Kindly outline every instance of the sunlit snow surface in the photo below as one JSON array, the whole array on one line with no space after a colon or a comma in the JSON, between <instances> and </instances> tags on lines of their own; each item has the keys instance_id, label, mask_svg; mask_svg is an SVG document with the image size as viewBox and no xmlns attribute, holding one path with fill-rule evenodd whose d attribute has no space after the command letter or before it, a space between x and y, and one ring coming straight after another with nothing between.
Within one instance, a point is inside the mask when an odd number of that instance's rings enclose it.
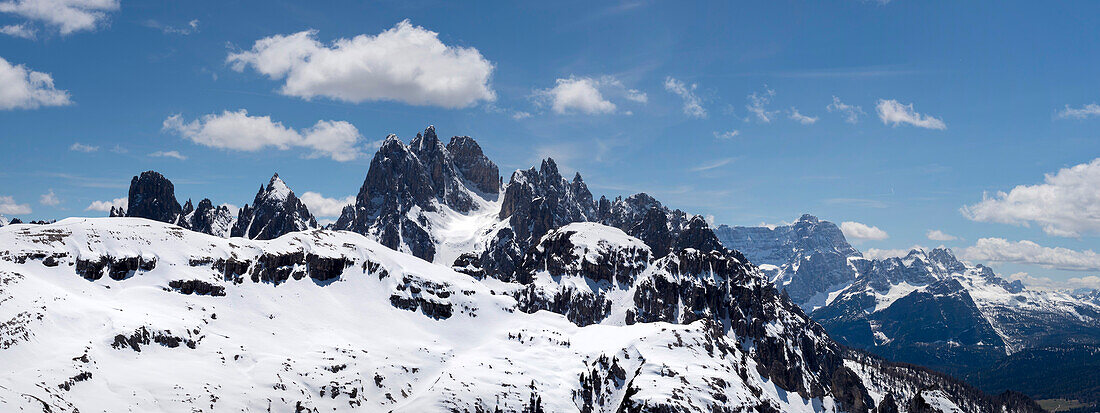
<instances>
[{"instance_id":1,"label":"sunlit snow surface","mask_svg":"<svg viewBox=\"0 0 1100 413\"><path fill-rule=\"evenodd\" d=\"M130 218L68 219L49 225L10 225L0 230L0 411L39 410L46 404L54 411L292 411L299 405L324 411L354 407L366 411L436 411L454 408L517 411L537 401L545 411L579 411L583 403L581 377L599 376L596 393L606 400L595 408L613 412L629 384L639 390L631 397L696 408L717 403L735 408L753 406L766 399L789 412L836 410L832 400L806 399L780 389L759 376L751 358L743 358L739 346L724 354L713 349L714 336L704 321L683 325L661 323L578 327L556 313L520 313L500 282L482 282L448 268L393 251L355 233L318 230L294 233L269 241L219 238L152 221ZM281 283L253 282L246 273L241 283L228 282L209 262L228 259L256 261L263 254L277 256L299 252L325 258L348 258L352 263L335 280L319 281L306 276ZM93 261L100 257L156 259L155 267L118 281L106 276L92 282L75 274L76 259ZM446 244L461 245L479 241L490 218L476 216L439 234ZM394 296L418 298L454 309L450 317L433 319L422 311L401 309L392 304ZM173 347L151 341L136 351L128 345L115 345L117 335L128 336L140 329L182 341ZM224 288L225 296L185 295L168 287L169 281L198 280ZM618 379L609 364L617 365L624 377ZM47 266L45 256L56 259L56 266Z\"/></svg>"}]
</instances>

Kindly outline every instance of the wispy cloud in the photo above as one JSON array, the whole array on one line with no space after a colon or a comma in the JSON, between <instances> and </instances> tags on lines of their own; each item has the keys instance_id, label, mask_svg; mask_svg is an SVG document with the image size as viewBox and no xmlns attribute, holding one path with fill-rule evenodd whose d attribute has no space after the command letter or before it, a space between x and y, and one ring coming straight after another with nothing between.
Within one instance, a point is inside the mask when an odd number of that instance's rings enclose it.
<instances>
[{"instance_id":1,"label":"wispy cloud","mask_svg":"<svg viewBox=\"0 0 1100 413\"><path fill-rule=\"evenodd\" d=\"M885 124L896 126L900 124L907 124L918 127L929 129L943 130L946 129L946 124L940 119L927 115L922 115L914 110L913 104L901 104L896 100L892 100L879 99L876 109L881 120Z\"/></svg>"},{"instance_id":2,"label":"wispy cloud","mask_svg":"<svg viewBox=\"0 0 1100 413\"><path fill-rule=\"evenodd\" d=\"M733 162L736 158L724 158L720 159L701 164L697 166L690 169L691 171L696 172L705 171L721 167Z\"/></svg>"},{"instance_id":3,"label":"wispy cloud","mask_svg":"<svg viewBox=\"0 0 1100 413\"><path fill-rule=\"evenodd\" d=\"M188 158L177 151L157 151L148 154L148 156L153 157L163 157L172 158L180 160L185 160Z\"/></svg>"},{"instance_id":4,"label":"wispy cloud","mask_svg":"<svg viewBox=\"0 0 1100 413\"><path fill-rule=\"evenodd\" d=\"M1078 108L1073 108L1068 105L1065 105L1064 109L1058 112L1058 117L1064 119L1085 119L1091 117L1100 116L1100 105L1095 103L1091 103Z\"/></svg>"},{"instance_id":5,"label":"wispy cloud","mask_svg":"<svg viewBox=\"0 0 1100 413\"><path fill-rule=\"evenodd\" d=\"M795 107L791 107L789 118L804 125L810 125L815 123L820 118L816 117L813 117L801 114Z\"/></svg>"},{"instance_id":6,"label":"wispy cloud","mask_svg":"<svg viewBox=\"0 0 1100 413\"><path fill-rule=\"evenodd\" d=\"M0 196L0 214L7 215L23 215L32 213L32 210L29 204L18 204L12 196Z\"/></svg>"},{"instance_id":7,"label":"wispy cloud","mask_svg":"<svg viewBox=\"0 0 1100 413\"><path fill-rule=\"evenodd\" d=\"M763 92L754 92L747 96L748 103L745 109L752 114L758 121L769 124L780 111L768 111L767 107L770 103L772 99L776 94L774 90L770 89L765 84Z\"/></svg>"},{"instance_id":8,"label":"wispy cloud","mask_svg":"<svg viewBox=\"0 0 1100 413\"><path fill-rule=\"evenodd\" d=\"M70 151L74 151L88 153L95 152L99 150L99 146L94 146L82 144L78 142L74 142L69 148Z\"/></svg>"},{"instance_id":9,"label":"wispy cloud","mask_svg":"<svg viewBox=\"0 0 1100 413\"><path fill-rule=\"evenodd\" d=\"M682 111L686 115L696 118L707 118L707 111L702 107L701 100L695 92L698 86L697 84L687 84L682 81L669 76L665 81L664 86L666 90L680 97L683 101Z\"/></svg>"},{"instance_id":10,"label":"wispy cloud","mask_svg":"<svg viewBox=\"0 0 1100 413\"><path fill-rule=\"evenodd\" d=\"M858 123L859 117L865 113L860 106L849 105L842 102L837 96L833 96L832 101L826 108L830 113L837 112L842 115L847 123L855 124Z\"/></svg>"},{"instance_id":11,"label":"wispy cloud","mask_svg":"<svg viewBox=\"0 0 1100 413\"><path fill-rule=\"evenodd\" d=\"M719 132L717 131L713 132L715 138L719 139L728 140L740 135L739 130L731 130L729 131Z\"/></svg>"}]
</instances>

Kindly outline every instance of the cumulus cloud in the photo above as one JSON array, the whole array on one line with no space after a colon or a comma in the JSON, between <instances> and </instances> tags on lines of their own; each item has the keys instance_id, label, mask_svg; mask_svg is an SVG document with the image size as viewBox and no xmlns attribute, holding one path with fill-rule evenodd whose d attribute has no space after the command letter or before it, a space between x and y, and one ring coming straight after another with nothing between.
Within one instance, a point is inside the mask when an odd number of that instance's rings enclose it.
<instances>
[{"instance_id":1,"label":"cumulus cloud","mask_svg":"<svg viewBox=\"0 0 1100 413\"><path fill-rule=\"evenodd\" d=\"M1095 103L1091 103L1078 108L1073 108L1068 105L1065 105L1064 109L1058 113L1058 117L1064 119L1084 119L1096 116L1100 116L1100 105Z\"/></svg>"},{"instance_id":2,"label":"cumulus cloud","mask_svg":"<svg viewBox=\"0 0 1100 413\"><path fill-rule=\"evenodd\" d=\"M683 101L682 109L685 115L697 118L707 118L707 111L702 107L700 98L694 93L697 88L697 84L692 84L688 85L679 80L670 76L666 78L664 86L666 90L680 97Z\"/></svg>"},{"instance_id":3,"label":"cumulus cloud","mask_svg":"<svg viewBox=\"0 0 1100 413\"><path fill-rule=\"evenodd\" d=\"M311 213L319 217L336 217L341 215L343 207L355 203L355 195L339 198L327 198L316 192L305 192L299 198L308 208Z\"/></svg>"},{"instance_id":4,"label":"cumulus cloud","mask_svg":"<svg viewBox=\"0 0 1100 413\"><path fill-rule=\"evenodd\" d=\"M36 30L28 25L26 24L18 24L16 25L7 25L0 27L0 34L27 39L36 39Z\"/></svg>"},{"instance_id":5,"label":"cumulus cloud","mask_svg":"<svg viewBox=\"0 0 1100 413\"><path fill-rule=\"evenodd\" d=\"M1012 242L1002 238L982 238L973 246L963 249L960 255L967 260L1000 263L1012 263L1037 265L1048 268L1076 271L1093 271L1100 270L1100 255L1091 250L1079 251L1062 247L1045 247L1029 240L1024 240Z\"/></svg>"},{"instance_id":6,"label":"cumulus cloud","mask_svg":"<svg viewBox=\"0 0 1100 413\"><path fill-rule=\"evenodd\" d=\"M946 233L940 230L930 230L925 234L929 240L938 241L950 241L957 240L957 237Z\"/></svg>"},{"instance_id":7,"label":"cumulus cloud","mask_svg":"<svg viewBox=\"0 0 1100 413\"><path fill-rule=\"evenodd\" d=\"M841 114L844 118L845 122L853 124L858 123L860 116L865 114L865 113L860 106L849 105L842 102L837 96L833 96L832 102L826 108L830 113L835 112Z\"/></svg>"},{"instance_id":8,"label":"cumulus cloud","mask_svg":"<svg viewBox=\"0 0 1100 413\"><path fill-rule=\"evenodd\" d=\"M745 108L761 122L769 124L780 111L768 111L767 107L776 93L765 85L763 92L754 92L747 96L748 103Z\"/></svg>"},{"instance_id":9,"label":"cumulus cloud","mask_svg":"<svg viewBox=\"0 0 1100 413\"><path fill-rule=\"evenodd\" d=\"M94 211L109 212L113 206L114 207L122 209L126 209L128 200L124 197L120 198L116 198L112 200L102 201L93 201L89 206L84 209L87 211Z\"/></svg>"},{"instance_id":10,"label":"cumulus cloud","mask_svg":"<svg viewBox=\"0 0 1100 413\"><path fill-rule=\"evenodd\" d=\"M732 139L732 138L740 135L739 130L730 130L732 131L719 132L717 131L713 132L715 138L724 140L728 139Z\"/></svg>"},{"instance_id":11,"label":"cumulus cloud","mask_svg":"<svg viewBox=\"0 0 1100 413\"><path fill-rule=\"evenodd\" d=\"M1062 280L1055 280L1049 277L1033 276L1025 272L1019 272L1007 276L1007 280L1014 281L1019 280L1029 288L1034 290L1047 291L1060 291L1082 289L1100 289L1100 276L1091 275L1082 277L1072 277Z\"/></svg>"},{"instance_id":12,"label":"cumulus cloud","mask_svg":"<svg viewBox=\"0 0 1100 413\"><path fill-rule=\"evenodd\" d=\"M616 109L616 105L603 97L596 80L589 78L570 77L566 79L557 79L556 84L553 88L535 91L535 98L539 101L547 101L554 112L559 114L576 113L594 114L613 113Z\"/></svg>"},{"instance_id":13,"label":"cumulus cloud","mask_svg":"<svg viewBox=\"0 0 1100 413\"><path fill-rule=\"evenodd\" d=\"M52 189L49 189L47 193L40 195L40 204L50 206L58 206L61 202L60 200Z\"/></svg>"},{"instance_id":14,"label":"cumulus cloud","mask_svg":"<svg viewBox=\"0 0 1100 413\"><path fill-rule=\"evenodd\" d=\"M966 218L976 221L1026 225L1033 222L1041 226L1046 235L1074 237L1086 234L1100 234L1100 189L1100 157L1090 162L1062 169L1055 173L1045 175L1044 183L1033 185L1019 185L1007 192L999 192L992 196L984 193L982 202L963 207L961 211Z\"/></svg>"},{"instance_id":15,"label":"cumulus cloud","mask_svg":"<svg viewBox=\"0 0 1100 413\"><path fill-rule=\"evenodd\" d=\"M0 214L7 215L21 215L30 214L32 211L31 207L27 204L19 204L10 196L0 196Z\"/></svg>"},{"instance_id":16,"label":"cumulus cloud","mask_svg":"<svg viewBox=\"0 0 1100 413\"><path fill-rule=\"evenodd\" d=\"M99 146L94 146L82 144L78 142L74 142L69 148L70 151L74 151L88 153L95 152L99 150Z\"/></svg>"},{"instance_id":17,"label":"cumulus cloud","mask_svg":"<svg viewBox=\"0 0 1100 413\"><path fill-rule=\"evenodd\" d=\"M185 160L188 158L177 151L157 151L148 154L148 156L153 157L161 157L172 158L180 160Z\"/></svg>"},{"instance_id":18,"label":"cumulus cloud","mask_svg":"<svg viewBox=\"0 0 1100 413\"><path fill-rule=\"evenodd\" d=\"M901 104L896 100L892 100L879 99L876 109L878 114L884 124L892 124L892 126L896 126L900 124L907 124L922 128L942 130L946 129L945 123L941 120L931 116L921 114L914 111L913 104Z\"/></svg>"},{"instance_id":19,"label":"cumulus cloud","mask_svg":"<svg viewBox=\"0 0 1100 413\"><path fill-rule=\"evenodd\" d=\"M243 71L249 67L273 80L286 80L279 92L309 100L317 96L355 103L366 101L395 101L409 104L459 108L471 106L481 101L495 101L495 94L489 83L495 66L474 47L447 46L439 40L438 33L416 26L406 20L377 35L360 35L350 39L338 39L328 46L317 40L315 30L268 37L256 41L251 49L229 54L227 61L235 71Z\"/></svg>"},{"instance_id":20,"label":"cumulus cloud","mask_svg":"<svg viewBox=\"0 0 1100 413\"><path fill-rule=\"evenodd\" d=\"M795 107L790 107L790 113L789 118L804 125L810 125L815 123L819 118L815 117L807 116L800 113Z\"/></svg>"},{"instance_id":21,"label":"cumulus cloud","mask_svg":"<svg viewBox=\"0 0 1100 413\"><path fill-rule=\"evenodd\" d=\"M883 240L889 238L888 233L874 226L870 226L859 222L846 221L841 223L840 227L845 237L857 240Z\"/></svg>"},{"instance_id":22,"label":"cumulus cloud","mask_svg":"<svg viewBox=\"0 0 1100 413\"><path fill-rule=\"evenodd\" d=\"M61 106L70 104L69 91L59 90L54 87L53 79L50 74L29 70L23 65L13 65L0 56L0 110L21 109L32 109L44 106Z\"/></svg>"},{"instance_id":23,"label":"cumulus cloud","mask_svg":"<svg viewBox=\"0 0 1100 413\"><path fill-rule=\"evenodd\" d=\"M9 0L0 2L0 13L8 13L55 28L64 36L77 31L92 30L96 28L106 20L108 12L119 10L120 4L118 0Z\"/></svg>"},{"instance_id":24,"label":"cumulus cloud","mask_svg":"<svg viewBox=\"0 0 1100 413\"><path fill-rule=\"evenodd\" d=\"M187 123L180 114L169 116L163 123L163 129L204 146L241 151L256 151L271 147L282 150L297 147L312 149L310 157L329 157L337 161L343 162L355 159L362 154L357 142L362 138L356 127L345 121L320 120L312 127L298 131L272 120L269 116L249 116L246 110L242 109L234 112L224 111L220 114L208 114Z\"/></svg>"}]
</instances>

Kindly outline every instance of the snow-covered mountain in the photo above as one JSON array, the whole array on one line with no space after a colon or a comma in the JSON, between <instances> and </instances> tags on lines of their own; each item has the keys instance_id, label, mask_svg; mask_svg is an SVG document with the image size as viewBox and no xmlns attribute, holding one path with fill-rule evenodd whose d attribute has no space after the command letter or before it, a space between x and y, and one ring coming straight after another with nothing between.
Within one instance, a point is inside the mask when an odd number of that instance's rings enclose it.
<instances>
[{"instance_id":1,"label":"snow-covered mountain","mask_svg":"<svg viewBox=\"0 0 1100 413\"><path fill-rule=\"evenodd\" d=\"M272 239L291 232L301 231L317 227L317 222L306 206L298 199L294 193L276 173L272 177L266 186L261 187L257 193L251 206L247 204L239 211L236 222L232 225L231 236L265 240Z\"/></svg>"},{"instance_id":2,"label":"snow-covered mountain","mask_svg":"<svg viewBox=\"0 0 1100 413\"><path fill-rule=\"evenodd\" d=\"M848 263L850 258L861 258L862 254L850 245L839 228L834 223L806 214L790 225L767 227L733 227L722 225L715 229L716 234L725 246L740 250L764 271L786 293L807 312L824 305L829 295L848 286L857 279L857 269Z\"/></svg>"},{"instance_id":3,"label":"snow-covered mountain","mask_svg":"<svg viewBox=\"0 0 1100 413\"><path fill-rule=\"evenodd\" d=\"M840 343L874 352L890 359L928 366L958 374L970 374L990 367L1007 356L1028 349L1100 344L1100 304L1088 293L1074 295L1064 292L1030 290L1018 281L1009 282L999 277L988 267L960 262L949 249L913 250L903 257L867 259L847 243L835 225L807 215L791 225L776 227L720 227L716 232L727 247L740 249L752 262L761 262L764 270Z\"/></svg>"},{"instance_id":4,"label":"snow-covered mountain","mask_svg":"<svg viewBox=\"0 0 1100 413\"><path fill-rule=\"evenodd\" d=\"M312 218L277 175L240 214L233 228L278 227L272 237L219 237L186 229L208 205L165 212L170 221L130 218L69 219L46 225L15 224L0 230L0 410L47 408L51 411L181 410L368 411L791 411L908 412L961 410L966 412L1039 411L1032 401L1011 392L994 398L947 376L846 349L831 338L739 251L725 248L703 218L667 208L647 194L595 201L579 174L567 181L549 158L538 168L515 171L506 186L473 138L457 137L444 146L430 127L407 146L391 135L376 154L357 198L331 230L294 226ZM174 194L158 189L156 200L174 199Z\"/></svg>"},{"instance_id":5,"label":"snow-covered mountain","mask_svg":"<svg viewBox=\"0 0 1100 413\"><path fill-rule=\"evenodd\" d=\"M572 224L546 235L531 257L533 271L528 283L481 280L382 246L369 238L346 231L316 230L292 233L271 241L220 238L149 220L130 218L69 219L47 225L11 225L0 229L4 250L0 257L0 404L3 410L48 408L52 411L148 410L203 411L350 409L408 411L611 411L621 408L640 411L864 411L885 399L911 400L927 386L867 360L845 359L824 331L781 297L753 267L724 252L685 249L656 260L641 241L599 224ZM562 311L534 311L549 297L582 292L602 296L608 310L603 317L578 319L580 304L559 300ZM962 391L942 397L970 411L989 411L1009 400L985 398ZM873 374L894 377L912 385L867 392ZM616 269L611 272L585 271L586 266Z\"/></svg>"}]
</instances>

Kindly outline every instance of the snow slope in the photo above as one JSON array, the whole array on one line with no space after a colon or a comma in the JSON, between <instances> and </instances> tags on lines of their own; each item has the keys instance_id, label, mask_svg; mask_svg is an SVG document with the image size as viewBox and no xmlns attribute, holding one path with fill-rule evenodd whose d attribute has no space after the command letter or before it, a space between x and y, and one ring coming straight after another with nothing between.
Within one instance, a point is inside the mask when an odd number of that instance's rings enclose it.
<instances>
[{"instance_id":1,"label":"snow slope","mask_svg":"<svg viewBox=\"0 0 1100 413\"><path fill-rule=\"evenodd\" d=\"M634 403L698 409L713 405L736 409L768 404L781 411L835 411L832 397L809 399L785 391L761 376L753 360L707 319L681 325L660 322L579 327L558 313L516 311L516 299L497 291L500 281L482 281L389 249L354 232L317 230L293 233L268 241L219 238L152 221L130 218L68 219L49 225L10 225L0 230L0 411L49 407L50 411L220 411L360 408L367 411L516 410L540 408L546 411L614 411L626 397Z\"/></svg>"}]
</instances>

